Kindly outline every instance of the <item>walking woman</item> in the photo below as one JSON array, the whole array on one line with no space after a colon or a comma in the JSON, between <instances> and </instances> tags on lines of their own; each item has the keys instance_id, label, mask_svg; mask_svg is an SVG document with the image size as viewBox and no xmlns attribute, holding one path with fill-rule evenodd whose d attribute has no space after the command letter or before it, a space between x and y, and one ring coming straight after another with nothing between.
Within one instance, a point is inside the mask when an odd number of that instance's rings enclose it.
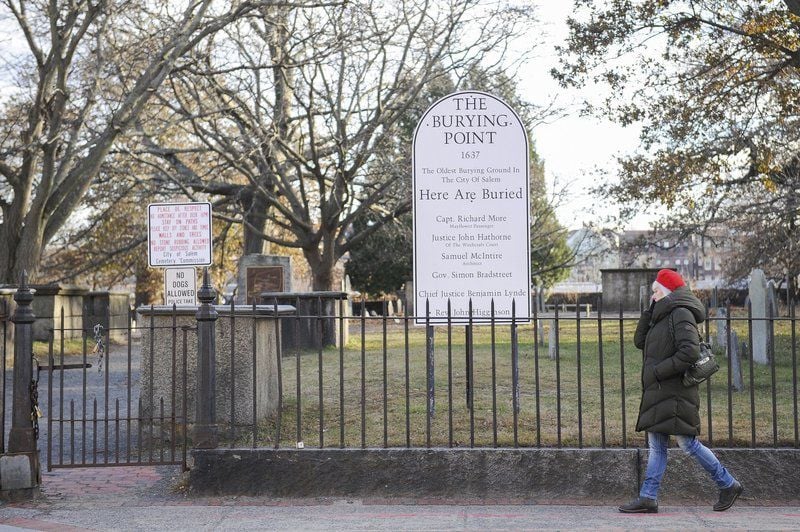
<instances>
[{"instance_id":1,"label":"walking woman","mask_svg":"<svg viewBox=\"0 0 800 532\"><path fill-rule=\"evenodd\" d=\"M669 437L674 435L680 448L695 459L709 474L720 489L718 502L712 507L716 511L724 511L732 506L743 490L741 485L718 460L714 454L697 439L700 429L698 386L684 387L681 376L700 356L700 338L697 325L705 320L705 308L698 298L694 296L678 272L663 268L658 273L652 288L653 293L649 309L644 311L638 323L634 338L635 347L643 350L642 385L643 390L636 430L647 432L649 454L645 477L638 498L618 508L623 513L658 513L658 490L667 465Z\"/></svg>"}]
</instances>

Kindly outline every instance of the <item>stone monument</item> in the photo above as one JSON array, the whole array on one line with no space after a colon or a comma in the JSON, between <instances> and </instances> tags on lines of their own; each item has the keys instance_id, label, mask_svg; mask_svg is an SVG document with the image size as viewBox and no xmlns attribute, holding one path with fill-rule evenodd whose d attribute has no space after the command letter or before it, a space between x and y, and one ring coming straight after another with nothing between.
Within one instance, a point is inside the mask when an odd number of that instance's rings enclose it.
<instances>
[{"instance_id":1,"label":"stone monument","mask_svg":"<svg viewBox=\"0 0 800 532\"><path fill-rule=\"evenodd\" d=\"M753 269L750 276L749 297L751 307L752 325L752 339L753 351L752 355L754 363L764 364L768 364L768 324L766 320L767 316L767 282L763 271L759 269Z\"/></svg>"},{"instance_id":2,"label":"stone monument","mask_svg":"<svg viewBox=\"0 0 800 532\"><path fill-rule=\"evenodd\" d=\"M242 256L239 262L237 281L238 285L235 298L235 304L251 305L260 303L260 294L264 292L292 292L291 257L285 256L254 254Z\"/></svg>"}]
</instances>

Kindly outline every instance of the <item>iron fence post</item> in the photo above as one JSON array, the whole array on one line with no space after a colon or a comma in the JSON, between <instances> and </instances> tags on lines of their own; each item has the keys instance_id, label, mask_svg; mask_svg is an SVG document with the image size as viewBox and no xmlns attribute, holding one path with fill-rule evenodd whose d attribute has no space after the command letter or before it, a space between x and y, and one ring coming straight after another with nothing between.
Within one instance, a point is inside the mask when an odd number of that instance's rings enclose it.
<instances>
[{"instance_id":1,"label":"iron fence post","mask_svg":"<svg viewBox=\"0 0 800 532\"><path fill-rule=\"evenodd\" d=\"M33 380L33 324L36 318L30 306L34 297L26 283L26 274L23 273L19 289L14 296L17 306L12 318L15 328L13 375L13 404L12 427L9 435L8 452L13 453L36 453L36 439L32 416L32 393L31 384Z\"/></svg>"},{"instance_id":2,"label":"iron fence post","mask_svg":"<svg viewBox=\"0 0 800 532\"><path fill-rule=\"evenodd\" d=\"M12 320L15 328L14 337L12 426L9 434L8 453L0 456L0 498L7 500L18 500L33 497L41 484L40 461L36 443L38 432L37 384L33 377L33 325L36 319L31 307L33 296L27 284L27 275L23 271L19 288L13 298L17 304Z\"/></svg>"},{"instance_id":3,"label":"iron fence post","mask_svg":"<svg viewBox=\"0 0 800 532\"><path fill-rule=\"evenodd\" d=\"M213 304L216 298L216 292L209 282L208 270L204 267L203 284L198 292L198 299L201 303L196 314L198 343L197 372L196 423L194 433L194 447L208 449L217 447L218 441L218 428L216 424L215 413L215 325L218 315Z\"/></svg>"}]
</instances>

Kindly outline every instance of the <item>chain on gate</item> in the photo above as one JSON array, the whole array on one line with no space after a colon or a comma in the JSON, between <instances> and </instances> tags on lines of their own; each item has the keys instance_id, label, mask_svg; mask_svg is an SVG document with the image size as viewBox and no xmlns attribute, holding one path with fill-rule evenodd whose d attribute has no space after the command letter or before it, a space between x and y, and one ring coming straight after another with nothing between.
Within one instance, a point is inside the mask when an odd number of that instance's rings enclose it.
<instances>
[{"instance_id":1,"label":"chain on gate","mask_svg":"<svg viewBox=\"0 0 800 532\"><path fill-rule=\"evenodd\" d=\"M92 350L92 353L98 355L98 373L102 372L103 361L106 347L103 338L103 326L100 324L95 324L93 328L95 345Z\"/></svg>"},{"instance_id":2,"label":"chain on gate","mask_svg":"<svg viewBox=\"0 0 800 532\"><path fill-rule=\"evenodd\" d=\"M35 370L34 377L31 382L29 392L31 404L31 419L35 441L39 439L39 425L38 421L43 415L38 405L38 385L40 373L40 368L39 361L34 354L33 361L33 366Z\"/></svg>"}]
</instances>

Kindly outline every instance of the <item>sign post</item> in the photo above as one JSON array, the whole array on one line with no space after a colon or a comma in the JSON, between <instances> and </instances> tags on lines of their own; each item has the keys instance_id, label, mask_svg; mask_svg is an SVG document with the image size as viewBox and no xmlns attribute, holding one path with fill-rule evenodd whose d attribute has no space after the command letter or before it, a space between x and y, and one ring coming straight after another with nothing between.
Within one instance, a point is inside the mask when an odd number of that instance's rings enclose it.
<instances>
[{"instance_id":1,"label":"sign post","mask_svg":"<svg viewBox=\"0 0 800 532\"><path fill-rule=\"evenodd\" d=\"M414 279L416 309L430 308L429 324L447 323L449 300L451 320L456 323L468 323L472 304L472 323L485 323L491 320L511 321L513 303L516 323L528 322L530 314L530 244L529 149L527 137L521 119L505 102L489 94L476 91L466 91L451 94L434 103L422 117L415 132L413 144ZM417 316L416 324L426 324L425 316Z\"/></svg>"}]
</instances>

